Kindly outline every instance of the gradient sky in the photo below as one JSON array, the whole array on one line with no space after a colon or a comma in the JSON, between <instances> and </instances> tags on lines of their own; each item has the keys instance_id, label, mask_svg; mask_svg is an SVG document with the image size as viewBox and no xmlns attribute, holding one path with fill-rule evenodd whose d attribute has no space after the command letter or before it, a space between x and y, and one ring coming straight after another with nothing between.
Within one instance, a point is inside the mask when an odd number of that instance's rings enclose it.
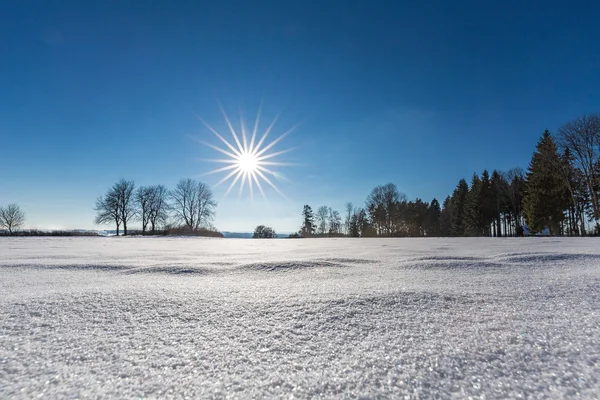
<instances>
[{"instance_id":1,"label":"gradient sky","mask_svg":"<svg viewBox=\"0 0 600 400\"><path fill-rule=\"evenodd\" d=\"M217 166L200 160L220 155L195 139L218 144L218 139L197 120L195 113L226 134L217 99L236 120L241 108L251 125L260 101L264 98L263 127L281 111L272 138L299 122L304 123L273 149L299 148L277 159L303 165L277 169L290 180L277 183L289 200L267 190L268 201L234 193L222 200L227 184L213 189L219 202L215 224L220 230L251 231L257 224L267 224L282 232L298 230L303 204L328 205L343 211L345 201L361 205L372 187L392 181L410 198L444 199L462 177L468 178L476 171L526 167L536 142L545 129L556 130L561 124L581 114L600 111L600 3L536 1L421 1L316 1L227 1L211 2L189 1L3 1L0 9L0 206L15 202L23 206L30 228L94 228L94 200L122 176L141 185L160 183L172 188L180 178L193 177L214 185L223 175L200 176Z\"/></svg>"}]
</instances>

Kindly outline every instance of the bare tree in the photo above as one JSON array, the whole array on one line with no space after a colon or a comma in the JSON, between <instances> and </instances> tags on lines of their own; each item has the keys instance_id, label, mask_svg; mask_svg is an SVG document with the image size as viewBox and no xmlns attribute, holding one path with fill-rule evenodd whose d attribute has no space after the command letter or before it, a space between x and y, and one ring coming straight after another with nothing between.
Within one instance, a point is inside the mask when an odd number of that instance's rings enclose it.
<instances>
[{"instance_id":1,"label":"bare tree","mask_svg":"<svg viewBox=\"0 0 600 400\"><path fill-rule=\"evenodd\" d=\"M351 202L347 202L345 206L346 212L345 220L344 222L345 232L348 236L351 234L350 229L351 220L353 215L354 210L354 206Z\"/></svg>"},{"instance_id":2,"label":"bare tree","mask_svg":"<svg viewBox=\"0 0 600 400\"><path fill-rule=\"evenodd\" d=\"M167 199L168 195L168 191L164 185L156 185L150 187L151 189L150 213L149 217L151 228L152 233L154 233L157 226L161 224L163 225L167 223L169 206Z\"/></svg>"},{"instance_id":3,"label":"bare tree","mask_svg":"<svg viewBox=\"0 0 600 400\"><path fill-rule=\"evenodd\" d=\"M581 175L586 184L590 199L593 216L597 222L600 218L600 208L599 195L597 190L598 186L599 173L598 168L600 164L600 114L588 114L580 117L563 125L558 131L558 143L563 151L567 149L572 153L573 164L581 173Z\"/></svg>"},{"instance_id":4,"label":"bare tree","mask_svg":"<svg viewBox=\"0 0 600 400\"><path fill-rule=\"evenodd\" d=\"M95 219L95 224L106 224L115 223L117 237L119 233L121 222L121 218L119 210L118 194L111 188L105 195L97 199L94 209L97 213Z\"/></svg>"},{"instance_id":5,"label":"bare tree","mask_svg":"<svg viewBox=\"0 0 600 400\"><path fill-rule=\"evenodd\" d=\"M5 207L0 207L0 227L7 228L11 236L17 230L22 227L25 221L25 214L18 205L13 203Z\"/></svg>"},{"instance_id":6,"label":"bare tree","mask_svg":"<svg viewBox=\"0 0 600 400\"><path fill-rule=\"evenodd\" d=\"M366 208L370 215L379 235L390 235L394 232L395 228L394 224L396 207L397 203L407 201L406 195L398 192L396 185L392 183L375 187L368 196L366 202Z\"/></svg>"},{"instance_id":7,"label":"bare tree","mask_svg":"<svg viewBox=\"0 0 600 400\"><path fill-rule=\"evenodd\" d=\"M339 234L341 231L341 218L339 212L330 208L329 209L329 234L332 235Z\"/></svg>"},{"instance_id":8,"label":"bare tree","mask_svg":"<svg viewBox=\"0 0 600 400\"><path fill-rule=\"evenodd\" d=\"M123 224L123 228L124 236L127 236L127 222L135 218L137 214L133 199L133 195L135 187L134 181L128 181L124 179L120 179L113 187L113 189L117 195L119 213L121 221Z\"/></svg>"},{"instance_id":9,"label":"bare tree","mask_svg":"<svg viewBox=\"0 0 600 400\"><path fill-rule=\"evenodd\" d=\"M196 230L202 226L207 226L214 216L217 204L213 197L212 192L207 184L187 178L180 180L173 191L169 194L173 202L173 208L175 219L186 226L189 230Z\"/></svg>"},{"instance_id":10,"label":"bare tree","mask_svg":"<svg viewBox=\"0 0 600 400\"><path fill-rule=\"evenodd\" d=\"M329 214L329 207L325 206L321 206L317 211L316 219L317 225L317 229L319 234L325 234L327 231L327 222Z\"/></svg>"},{"instance_id":11,"label":"bare tree","mask_svg":"<svg viewBox=\"0 0 600 400\"><path fill-rule=\"evenodd\" d=\"M125 237L127 234L127 222L136 217L137 213L134 202L133 195L135 187L134 182L121 179L111 187L104 197L101 197L96 200L95 210L97 213L95 221L98 224L116 223L117 229L116 228L117 237L119 234L119 227L122 222Z\"/></svg>"},{"instance_id":12,"label":"bare tree","mask_svg":"<svg viewBox=\"0 0 600 400\"><path fill-rule=\"evenodd\" d=\"M135 195L135 202L138 209L138 215L141 221L142 225L142 230L143 234L145 234L148 223L149 225L151 214L152 198L153 194L152 187L146 186L141 186L136 190Z\"/></svg>"}]
</instances>

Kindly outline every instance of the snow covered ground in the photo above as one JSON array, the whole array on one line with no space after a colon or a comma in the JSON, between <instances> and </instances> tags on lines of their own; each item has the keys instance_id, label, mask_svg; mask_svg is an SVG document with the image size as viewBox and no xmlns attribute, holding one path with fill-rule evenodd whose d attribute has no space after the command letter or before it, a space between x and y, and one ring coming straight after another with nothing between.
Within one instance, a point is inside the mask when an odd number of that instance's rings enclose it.
<instances>
[{"instance_id":1,"label":"snow covered ground","mask_svg":"<svg viewBox=\"0 0 600 400\"><path fill-rule=\"evenodd\" d=\"M184 238L0 238L0 398L184 398L402 398L437 398L600 397L600 243L597 239L537 238L503 239L373 239L253 240Z\"/></svg>"}]
</instances>

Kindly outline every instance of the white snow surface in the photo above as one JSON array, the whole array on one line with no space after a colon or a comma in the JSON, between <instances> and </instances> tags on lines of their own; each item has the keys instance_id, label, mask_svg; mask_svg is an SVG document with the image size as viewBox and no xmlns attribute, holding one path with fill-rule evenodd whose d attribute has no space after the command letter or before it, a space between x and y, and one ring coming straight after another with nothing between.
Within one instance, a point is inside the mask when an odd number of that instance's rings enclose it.
<instances>
[{"instance_id":1,"label":"white snow surface","mask_svg":"<svg viewBox=\"0 0 600 400\"><path fill-rule=\"evenodd\" d=\"M600 241L592 238L442 239L348 239L244 240L239 239L110 237L102 238L0 238L0 399L65 398L526 398L600 398Z\"/></svg>"}]
</instances>

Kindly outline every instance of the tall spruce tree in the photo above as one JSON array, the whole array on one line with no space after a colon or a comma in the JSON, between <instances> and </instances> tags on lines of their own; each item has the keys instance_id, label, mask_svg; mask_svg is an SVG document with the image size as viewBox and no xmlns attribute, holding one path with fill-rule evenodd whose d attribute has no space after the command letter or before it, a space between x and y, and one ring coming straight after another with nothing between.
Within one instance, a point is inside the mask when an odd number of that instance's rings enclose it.
<instances>
[{"instance_id":1,"label":"tall spruce tree","mask_svg":"<svg viewBox=\"0 0 600 400\"><path fill-rule=\"evenodd\" d=\"M452 236L452 218L454 211L454 207L450 196L447 196L443 203L443 207L442 208L440 218L440 231L439 236Z\"/></svg>"},{"instance_id":2,"label":"tall spruce tree","mask_svg":"<svg viewBox=\"0 0 600 400\"><path fill-rule=\"evenodd\" d=\"M491 236L491 227L493 223L494 219L494 197L491 184L490 176L487 170L484 170L481 176L481 219L482 234L485 236Z\"/></svg>"},{"instance_id":3,"label":"tall spruce tree","mask_svg":"<svg viewBox=\"0 0 600 400\"><path fill-rule=\"evenodd\" d=\"M441 208L438 201L435 197L431 202L427 211L426 227L425 228L427 236L439 236L441 228L440 226L441 214Z\"/></svg>"},{"instance_id":4,"label":"tall spruce tree","mask_svg":"<svg viewBox=\"0 0 600 400\"><path fill-rule=\"evenodd\" d=\"M466 199L464 216L465 234L469 236L481 236L484 234L483 229L484 224L483 220L482 205L482 180L474 173Z\"/></svg>"},{"instance_id":5,"label":"tall spruce tree","mask_svg":"<svg viewBox=\"0 0 600 400\"><path fill-rule=\"evenodd\" d=\"M547 226L552 234L560 234L560 225L564 218L564 212L568 207L568 196L565 185L557 173L556 168L561 162L556 143L548 130L546 130L536 145L536 149L529 164L527 175L526 189L523 201L526 219L531 232L540 232Z\"/></svg>"},{"instance_id":6,"label":"tall spruce tree","mask_svg":"<svg viewBox=\"0 0 600 400\"><path fill-rule=\"evenodd\" d=\"M307 237L314 235L315 230L314 215L312 209L309 205L304 205L303 212L302 211L303 219L303 223L301 228L301 232L302 236Z\"/></svg>"},{"instance_id":7,"label":"tall spruce tree","mask_svg":"<svg viewBox=\"0 0 600 400\"><path fill-rule=\"evenodd\" d=\"M452 236L464 236L465 232L464 221L464 215L466 199L467 195L469 191L469 187L465 179L461 179L458 184L452 195L451 200L452 207L451 220L451 232L450 232Z\"/></svg>"},{"instance_id":8,"label":"tall spruce tree","mask_svg":"<svg viewBox=\"0 0 600 400\"><path fill-rule=\"evenodd\" d=\"M504 177L497 170L493 170L490 181L492 196L491 207L490 211L492 216L492 235L495 237L501 237L506 235L506 232L502 228L502 215L507 213L509 208L508 206L509 200L507 196L508 188L508 183Z\"/></svg>"}]
</instances>

